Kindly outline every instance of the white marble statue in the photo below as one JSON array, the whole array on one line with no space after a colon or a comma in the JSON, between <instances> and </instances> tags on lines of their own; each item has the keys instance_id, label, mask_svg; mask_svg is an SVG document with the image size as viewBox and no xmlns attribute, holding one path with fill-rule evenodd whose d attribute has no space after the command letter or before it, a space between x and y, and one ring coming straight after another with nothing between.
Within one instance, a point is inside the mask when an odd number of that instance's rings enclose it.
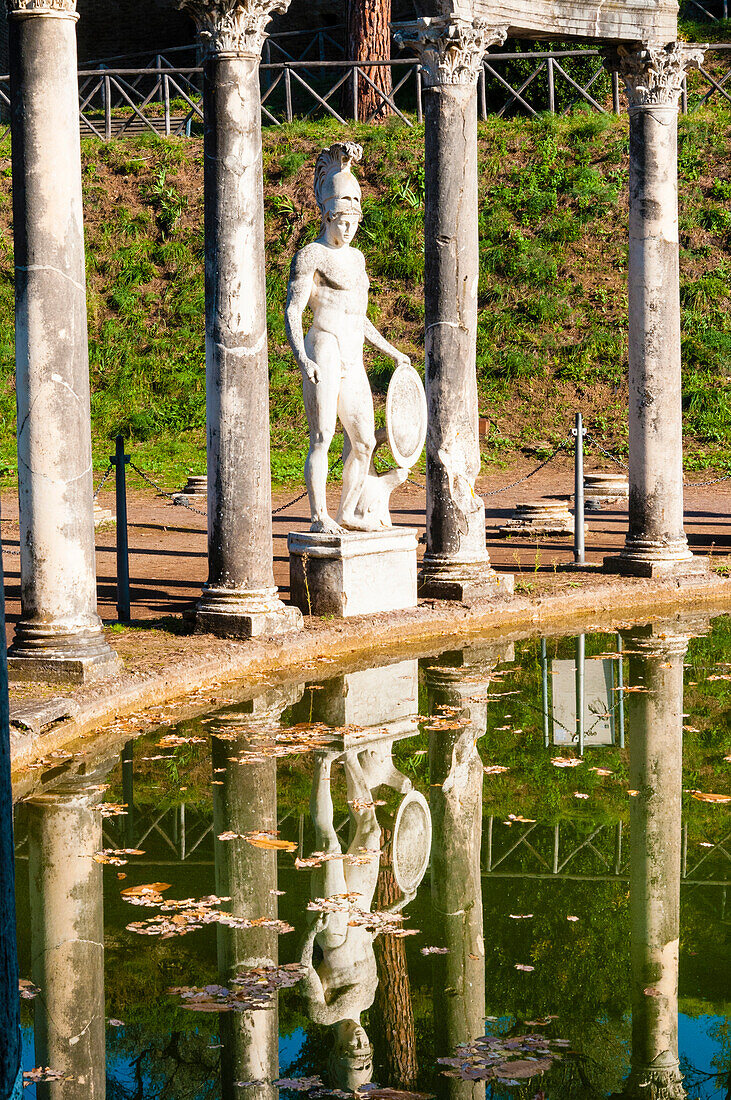
<instances>
[{"instance_id":1,"label":"white marble statue","mask_svg":"<svg viewBox=\"0 0 731 1100\"><path fill-rule=\"evenodd\" d=\"M367 317L369 281L362 252L350 246L361 220L361 189L350 165L362 158L362 148L354 143L336 143L323 150L316 161L314 189L323 222L320 236L297 253L292 263L286 310L286 331L303 379L303 392L311 443L305 466L305 479L311 507L311 531L338 535L345 530L370 531L391 527L387 500L394 487L406 480L408 469L397 469L379 477L372 464L373 451L386 435L381 431L376 437L372 394L363 361L364 340L395 361L396 366L412 370L409 358L394 348L377 330ZM328 515L326 496L329 450L339 416L344 432L342 492L336 521ZM309 306L314 320L305 338L303 327L303 311Z\"/></svg>"}]
</instances>

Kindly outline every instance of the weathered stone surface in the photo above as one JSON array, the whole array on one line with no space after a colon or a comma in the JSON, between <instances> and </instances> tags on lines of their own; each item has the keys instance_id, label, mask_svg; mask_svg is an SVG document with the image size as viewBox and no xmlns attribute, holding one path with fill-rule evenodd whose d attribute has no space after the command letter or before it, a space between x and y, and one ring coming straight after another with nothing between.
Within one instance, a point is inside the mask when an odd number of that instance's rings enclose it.
<instances>
[{"instance_id":1,"label":"weathered stone surface","mask_svg":"<svg viewBox=\"0 0 731 1100\"><path fill-rule=\"evenodd\" d=\"M67 697L60 696L23 704L12 704L10 710L10 722L12 726L29 730L37 735L54 723L65 718L76 718L80 711L79 703Z\"/></svg>"},{"instance_id":2,"label":"weathered stone surface","mask_svg":"<svg viewBox=\"0 0 731 1100\"><path fill-rule=\"evenodd\" d=\"M510 35L537 38L569 38L666 44L677 39L677 0L558 0L422 0L417 5L424 15L449 15L469 20L482 19L491 25L505 24Z\"/></svg>"},{"instance_id":3,"label":"weathered stone surface","mask_svg":"<svg viewBox=\"0 0 731 1100\"><path fill-rule=\"evenodd\" d=\"M245 638L298 628L302 621L278 599L273 576L269 423L269 399L260 95L258 70L260 49L271 12L286 10L287 0L191 0L183 5L196 20L209 49L204 71L204 179L209 579L197 607L195 630Z\"/></svg>"},{"instance_id":4,"label":"weathered stone surface","mask_svg":"<svg viewBox=\"0 0 731 1100\"><path fill-rule=\"evenodd\" d=\"M573 535L575 530L574 516L569 510L569 498L562 500L545 500L521 503L517 505L511 518L498 530L501 536L527 535L534 537L547 537Z\"/></svg>"},{"instance_id":5,"label":"weathered stone surface","mask_svg":"<svg viewBox=\"0 0 731 1100\"><path fill-rule=\"evenodd\" d=\"M417 605L416 578L416 530L411 528L393 528L374 532L350 532L338 535L315 533L290 534L288 541L290 556L290 589L292 601L306 614L319 615L331 614L345 617L403 609Z\"/></svg>"},{"instance_id":6,"label":"weathered stone surface","mask_svg":"<svg viewBox=\"0 0 731 1100\"><path fill-rule=\"evenodd\" d=\"M685 67L698 64L703 49L676 44L666 49L618 49L606 62L624 77L630 100L629 261L628 273L629 335L629 528L625 547L618 558L607 559L606 568L642 576L658 576L655 566L663 571L692 561L683 526L682 424L677 161L677 114Z\"/></svg>"},{"instance_id":7,"label":"weathered stone surface","mask_svg":"<svg viewBox=\"0 0 731 1100\"><path fill-rule=\"evenodd\" d=\"M63 678L65 661L114 669L117 661L104 639L97 610L84 249L75 28L76 17L69 2L40 6L13 2L9 9L15 282L16 368L22 613L11 652L13 671L44 661L53 665L54 677Z\"/></svg>"},{"instance_id":8,"label":"weathered stone surface","mask_svg":"<svg viewBox=\"0 0 731 1100\"><path fill-rule=\"evenodd\" d=\"M288 339L302 375L304 401L311 440L304 470L311 511L311 531L336 535L348 530L373 531L392 527L388 507L391 491L404 481L424 446L426 411L421 380L408 359L380 334L367 316L369 281L362 252L350 247L361 219L361 190L351 166L362 158L362 147L352 142L337 142L320 152L315 167L314 190L323 223L319 237L295 254L291 267L285 318ZM373 401L363 359L365 340L397 364L387 399L387 431L375 434ZM339 417L344 431L342 490L336 521L327 512L326 486L329 468L328 454ZM388 437L399 469L380 476L373 464L374 449ZM310 308L314 320L306 337L303 328L303 312Z\"/></svg>"}]
</instances>

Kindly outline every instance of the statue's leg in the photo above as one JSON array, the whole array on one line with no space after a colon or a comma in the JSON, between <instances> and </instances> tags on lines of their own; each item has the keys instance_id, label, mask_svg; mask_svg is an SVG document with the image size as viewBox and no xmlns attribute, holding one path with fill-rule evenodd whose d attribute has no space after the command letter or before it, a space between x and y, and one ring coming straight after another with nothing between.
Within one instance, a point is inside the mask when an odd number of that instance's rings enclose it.
<instances>
[{"instance_id":1,"label":"statue's leg","mask_svg":"<svg viewBox=\"0 0 731 1100\"><path fill-rule=\"evenodd\" d=\"M348 366L343 377L337 411L350 444L350 449L343 467L343 486L338 521L348 528L358 530L370 530L374 525L356 516L356 508L364 487L370 464L371 456L375 447L375 433L373 399L365 369L362 362Z\"/></svg>"},{"instance_id":2,"label":"statue's leg","mask_svg":"<svg viewBox=\"0 0 731 1100\"><path fill-rule=\"evenodd\" d=\"M309 428L310 444L304 472L311 508L311 530L329 533L339 533L341 529L330 517L327 510L326 489L328 470L328 452L336 429L341 367L339 346L334 336L320 332L314 335L310 332L306 343L308 354L317 363L320 373L320 382L314 383L303 376L303 396Z\"/></svg>"}]
</instances>

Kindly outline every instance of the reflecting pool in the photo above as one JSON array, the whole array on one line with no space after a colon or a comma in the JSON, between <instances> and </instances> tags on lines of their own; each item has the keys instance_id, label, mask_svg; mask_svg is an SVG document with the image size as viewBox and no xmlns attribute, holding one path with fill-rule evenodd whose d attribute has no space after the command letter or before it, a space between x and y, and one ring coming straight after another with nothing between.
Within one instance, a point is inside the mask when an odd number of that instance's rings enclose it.
<instances>
[{"instance_id":1,"label":"reflecting pool","mask_svg":"<svg viewBox=\"0 0 731 1100\"><path fill-rule=\"evenodd\" d=\"M731 1053L729 956L731 625L721 618L712 625L674 621L624 632L485 645L349 672L323 681L272 685L256 697L131 738L107 758L38 770L31 794L16 806L17 892L25 1081L13 1095L61 1100L235 1100L367 1095L374 1100L607 1097L724 1099L731 1095Z\"/></svg>"}]
</instances>

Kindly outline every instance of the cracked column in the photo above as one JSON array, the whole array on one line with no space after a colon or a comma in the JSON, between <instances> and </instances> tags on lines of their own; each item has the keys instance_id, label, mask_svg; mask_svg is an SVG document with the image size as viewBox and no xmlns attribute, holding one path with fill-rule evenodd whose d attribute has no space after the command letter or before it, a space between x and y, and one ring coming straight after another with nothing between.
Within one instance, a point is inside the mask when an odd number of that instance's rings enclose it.
<instances>
[{"instance_id":1,"label":"cracked column","mask_svg":"<svg viewBox=\"0 0 731 1100\"><path fill-rule=\"evenodd\" d=\"M632 1068L623 1095L638 1100L683 1100L685 1094L678 1056L678 985L681 859L683 663L690 635L657 628L644 628L625 634L626 645L635 655L629 657L629 687L644 689L628 696L630 788L639 792L630 799L630 903L632 987Z\"/></svg>"},{"instance_id":2,"label":"cracked column","mask_svg":"<svg viewBox=\"0 0 731 1100\"><path fill-rule=\"evenodd\" d=\"M79 132L75 0L8 0L10 63L15 277L15 316L21 588L22 613L9 656L10 677L84 681L116 672L119 663L105 640L97 611L84 246Z\"/></svg>"},{"instance_id":3,"label":"cracked column","mask_svg":"<svg viewBox=\"0 0 731 1100\"><path fill-rule=\"evenodd\" d=\"M259 64L266 26L273 13L286 11L290 0L182 0L182 5L196 21L207 51L204 67L204 118L205 258L209 578L192 618L196 632L243 638L281 633L302 628L302 614L280 602L274 580L271 505L269 398Z\"/></svg>"},{"instance_id":4,"label":"cracked column","mask_svg":"<svg viewBox=\"0 0 731 1100\"><path fill-rule=\"evenodd\" d=\"M687 69L701 63L705 47L673 43L666 47L619 47L606 57L607 67L621 73L629 97L630 143L628 307L629 311L629 530L621 554L604 559L605 570L634 576L651 577L709 571L708 558L694 558L689 550L683 524L683 478L677 157L677 117L683 81Z\"/></svg>"},{"instance_id":5,"label":"cracked column","mask_svg":"<svg viewBox=\"0 0 731 1100\"><path fill-rule=\"evenodd\" d=\"M498 587L512 591L512 578L498 577L492 569L486 547L484 503L474 490L481 467L476 366L477 302L479 271L477 139L477 82L487 47L505 41L506 29L458 19L423 19L400 29L395 40L417 52L422 66L425 108L425 376L428 411L426 485L426 547L419 589L420 596L458 600L494 594Z\"/></svg>"},{"instance_id":6,"label":"cracked column","mask_svg":"<svg viewBox=\"0 0 731 1100\"><path fill-rule=\"evenodd\" d=\"M36 1065L50 1067L70 1078L36 1086L39 1095L51 1100L104 1100L106 1076L102 866L92 859L103 847L100 790L84 789L55 794L42 794L28 800L28 844L31 911L31 977L41 991L34 1002Z\"/></svg>"}]
</instances>

